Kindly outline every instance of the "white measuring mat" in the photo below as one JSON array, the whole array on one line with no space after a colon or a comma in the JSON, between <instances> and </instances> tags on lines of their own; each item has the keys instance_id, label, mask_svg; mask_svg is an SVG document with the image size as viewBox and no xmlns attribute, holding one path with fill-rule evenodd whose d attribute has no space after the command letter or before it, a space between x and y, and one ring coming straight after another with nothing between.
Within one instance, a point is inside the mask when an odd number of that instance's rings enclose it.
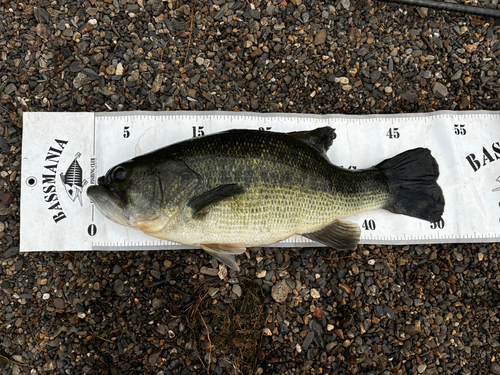
<instances>
[{"instance_id":1,"label":"white measuring mat","mask_svg":"<svg viewBox=\"0 0 500 375\"><path fill-rule=\"evenodd\" d=\"M442 112L429 114L381 115L374 116L329 115L261 114L238 112L149 112L105 113L25 113L23 129L20 251L114 250L169 249L189 247L146 236L140 231L118 225L102 216L86 195L86 189L111 167L131 158L185 139L235 128L257 129L284 132L312 129L328 125L335 129L336 138L327 154L332 163L347 168L367 168L409 149L420 147L429 148L439 164L440 174L438 182L444 193L446 204L441 222L433 223L381 210L368 211L345 219L358 223L362 230L361 244L419 244L469 242L497 242L500 238L500 112ZM298 247L318 244L299 236L295 236L274 246Z\"/></svg>"}]
</instances>

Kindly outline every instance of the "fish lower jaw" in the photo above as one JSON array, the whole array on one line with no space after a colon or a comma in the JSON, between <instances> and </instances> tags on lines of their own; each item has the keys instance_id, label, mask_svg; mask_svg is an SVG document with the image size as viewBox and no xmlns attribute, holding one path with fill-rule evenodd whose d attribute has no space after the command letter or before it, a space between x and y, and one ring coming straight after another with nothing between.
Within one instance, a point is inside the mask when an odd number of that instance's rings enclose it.
<instances>
[{"instance_id":1,"label":"fish lower jaw","mask_svg":"<svg viewBox=\"0 0 500 375\"><path fill-rule=\"evenodd\" d=\"M159 217L151 220L129 220L130 226L139 230L140 230L146 234L153 237L162 238L161 233L168 227L170 220L163 217Z\"/></svg>"}]
</instances>

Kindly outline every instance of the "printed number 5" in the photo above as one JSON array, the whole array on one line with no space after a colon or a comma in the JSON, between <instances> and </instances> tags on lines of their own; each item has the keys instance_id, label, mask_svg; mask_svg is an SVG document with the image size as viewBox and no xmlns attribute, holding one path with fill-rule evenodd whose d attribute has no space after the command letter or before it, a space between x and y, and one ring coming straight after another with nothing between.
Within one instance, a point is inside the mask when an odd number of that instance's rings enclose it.
<instances>
[{"instance_id":1,"label":"printed number 5","mask_svg":"<svg viewBox=\"0 0 500 375\"><path fill-rule=\"evenodd\" d=\"M124 129L123 137L125 138L129 138L130 134L129 128L131 127L129 126L125 126Z\"/></svg>"},{"instance_id":2,"label":"printed number 5","mask_svg":"<svg viewBox=\"0 0 500 375\"><path fill-rule=\"evenodd\" d=\"M465 124L454 124L454 127L455 135L465 135L466 133Z\"/></svg>"}]
</instances>

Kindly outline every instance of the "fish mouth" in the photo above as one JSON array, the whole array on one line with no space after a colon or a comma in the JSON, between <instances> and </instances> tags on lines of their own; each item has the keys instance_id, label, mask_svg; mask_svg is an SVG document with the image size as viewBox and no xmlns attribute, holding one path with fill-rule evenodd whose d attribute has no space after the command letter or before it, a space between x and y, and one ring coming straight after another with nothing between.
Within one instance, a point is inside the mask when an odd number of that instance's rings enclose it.
<instances>
[{"instance_id":1,"label":"fish mouth","mask_svg":"<svg viewBox=\"0 0 500 375\"><path fill-rule=\"evenodd\" d=\"M87 190L87 194L88 196L98 209L105 217L118 224L130 227L128 218L125 214L122 200L117 191L106 184L103 177L99 177L98 181L98 185L92 185Z\"/></svg>"},{"instance_id":2,"label":"fish mouth","mask_svg":"<svg viewBox=\"0 0 500 375\"><path fill-rule=\"evenodd\" d=\"M111 187L105 183L105 179L104 176L102 176L98 178L98 186L99 186L110 191L121 203L122 201L122 199L117 189Z\"/></svg>"}]
</instances>

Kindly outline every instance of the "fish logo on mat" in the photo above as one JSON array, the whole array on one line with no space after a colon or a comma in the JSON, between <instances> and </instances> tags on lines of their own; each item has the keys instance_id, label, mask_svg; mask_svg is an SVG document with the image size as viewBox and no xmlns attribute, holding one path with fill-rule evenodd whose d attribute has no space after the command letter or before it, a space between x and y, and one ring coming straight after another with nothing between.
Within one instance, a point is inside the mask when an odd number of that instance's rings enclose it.
<instances>
[{"instance_id":1,"label":"fish logo on mat","mask_svg":"<svg viewBox=\"0 0 500 375\"><path fill-rule=\"evenodd\" d=\"M60 176L65 188L66 192L71 200L75 201L77 197L81 206L83 206L82 199L82 193L84 188L88 182L87 180L82 180L83 172L82 174L82 169L77 159L82 155L78 152L70 166L68 168L65 174L61 173Z\"/></svg>"},{"instance_id":2,"label":"fish logo on mat","mask_svg":"<svg viewBox=\"0 0 500 375\"><path fill-rule=\"evenodd\" d=\"M491 191L496 192L500 191L500 187L497 187L495 188ZM500 183L500 176L498 177L497 177L496 181Z\"/></svg>"}]
</instances>

